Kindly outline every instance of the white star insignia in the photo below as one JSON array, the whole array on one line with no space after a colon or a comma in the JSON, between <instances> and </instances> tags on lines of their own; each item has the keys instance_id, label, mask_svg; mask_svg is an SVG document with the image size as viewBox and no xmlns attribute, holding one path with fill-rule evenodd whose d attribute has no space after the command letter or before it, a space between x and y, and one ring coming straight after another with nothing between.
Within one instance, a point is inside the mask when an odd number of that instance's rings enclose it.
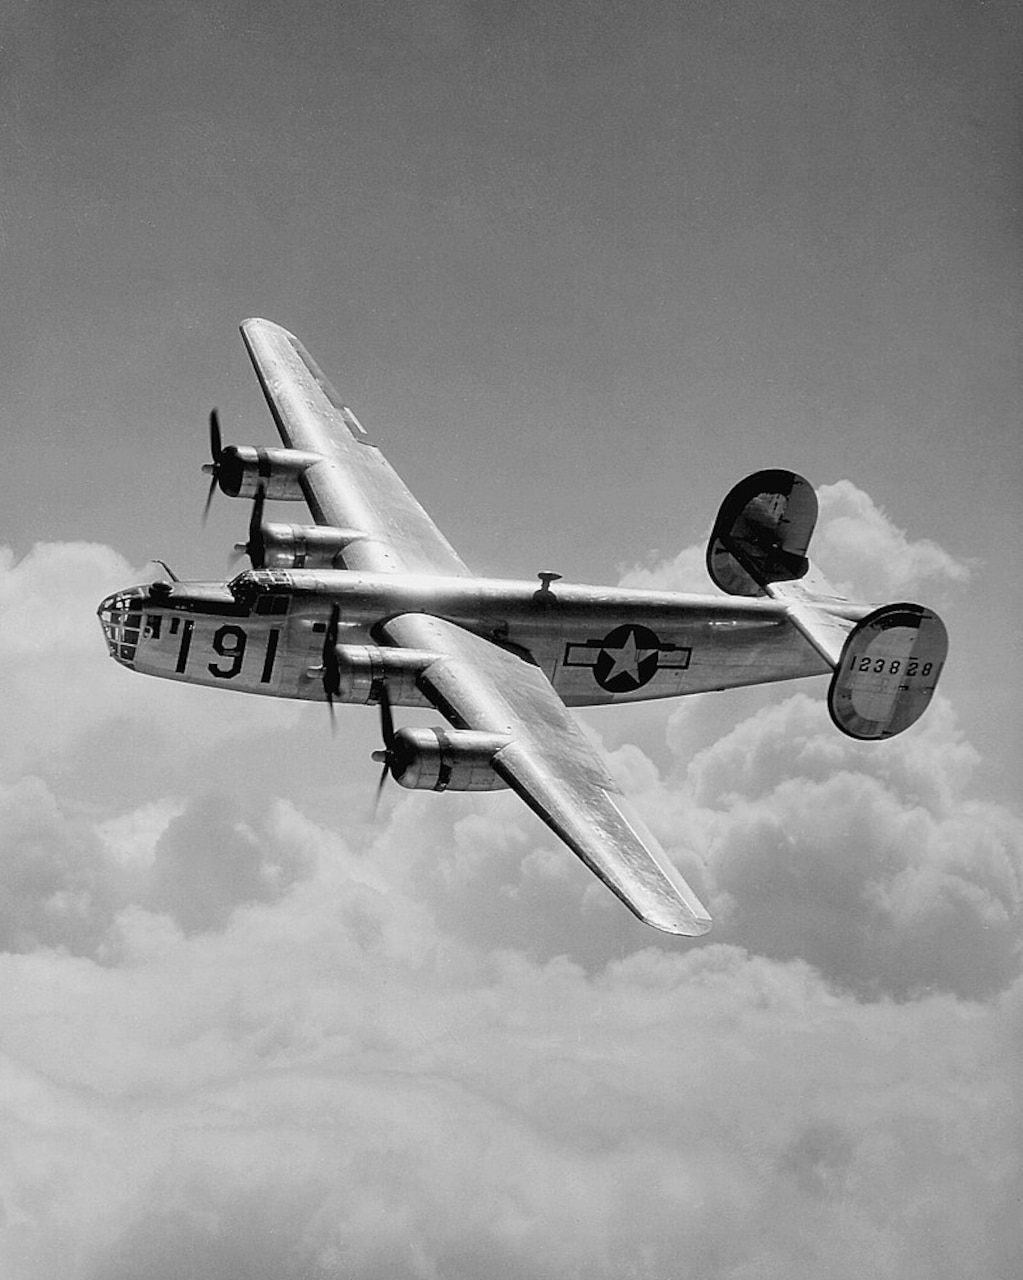
<instances>
[{"instance_id":1,"label":"white star insignia","mask_svg":"<svg viewBox=\"0 0 1023 1280\"><path fill-rule=\"evenodd\" d=\"M625 674L638 681L640 663L653 651L649 649L641 649L637 647L635 633L630 630L628 638L622 645L612 649L605 647L603 651L613 662L613 668L603 677L606 681L613 679L620 675Z\"/></svg>"}]
</instances>

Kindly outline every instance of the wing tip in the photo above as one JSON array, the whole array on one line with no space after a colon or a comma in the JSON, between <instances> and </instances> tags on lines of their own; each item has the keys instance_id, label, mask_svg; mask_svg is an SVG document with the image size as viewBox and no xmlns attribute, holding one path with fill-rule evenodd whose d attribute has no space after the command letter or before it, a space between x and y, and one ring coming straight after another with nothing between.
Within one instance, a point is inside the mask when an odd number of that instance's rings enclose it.
<instances>
[{"instance_id":1,"label":"wing tip","mask_svg":"<svg viewBox=\"0 0 1023 1280\"><path fill-rule=\"evenodd\" d=\"M687 937L698 937L706 935L713 928L713 920L688 886L684 885L687 893L684 898L680 891L678 897L661 901L655 910L643 910L634 902L625 901L642 922L664 933ZM676 872L677 879L681 879Z\"/></svg>"},{"instance_id":2,"label":"wing tip","mask_svg":"<svg viewBox=\"0 0 1023 1280\"><path fill-rule=\"evenodd\" d=\"M706 916L694 916L669 926L651 921L646 922L663 931L677 936L698 937L706 935L711 929L713 925L712 917Z\"/></svg>"},{"instance_id":3,"label":"wing tip","mask_svg":"<svg viewBox=\"0 0 1023 1280\"><path fill-rule=\"evenodd\" d=\"M239 327L243 336L262 331L266 333L277 333L291 340L297 340L293 334L283 326L274 321L261 317L253 316L243 320Z\"/></svg>"},{"instance_id":4,"label":"wing tip","mask_svg":"<svg viewBox=\"0 0 1023 1280\"><path fill-rule=\"evenodd\" d=\"M706 934L712 927L713 921L703 904L675 866L640 816L634 805L622 793L612 794L605 792L608 800L636 839L645 850L663 879L656 889L658 900L653 910L641 907L633 894L622 898L642 921L664 932L681 936L696 937Z\"/></svg>"}]
</instances>

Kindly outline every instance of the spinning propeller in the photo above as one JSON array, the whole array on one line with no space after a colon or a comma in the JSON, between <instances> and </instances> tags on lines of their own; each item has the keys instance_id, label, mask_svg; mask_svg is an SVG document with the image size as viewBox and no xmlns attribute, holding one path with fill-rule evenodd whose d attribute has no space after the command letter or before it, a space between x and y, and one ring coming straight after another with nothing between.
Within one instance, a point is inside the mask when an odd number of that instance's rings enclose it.
<instances>
[{"instance_id":1,"label":"spinning propeller","mask_svg":"<svg viewBox=\"0 0 1023 1280\"><path fill-rule=\"evenodd\" d=\"M210 413L209 420L210 450L212 462L203 465L202 469L204 473L211 476L210 483L203 512L202 523L206 523L214 494L223 473L224 452L220 428L218 411L214 408Z\"/></svg>"},{"instance_id":2,"label":"spinning propeller","mask_svg":"<svg viewBox=\"0 0 1023 1280\"><path fill-rule=\"evenodd\" d=\"M395 744L396 738L389 694L386 682L381 681L379 687L379 702L381 713L381 726L384 749L372 752L372 759L384 765L377 785L372 814L376 816L383 790L396 758Z\"/></svg>"},{"instance_id":3,"label":"spinning propeller","mask_svg":"<svg viewBox=\"0 0 1023 1280\"><path fill-rule=\"evenodd\" d=\"M261 485L256 493L250 517L247 542L235 544L231 559L234 561L244 554L248 555L254 569L265 568L266 554L266 543L262 520L265 501L265 487Z\"/></svg>"},{"instance_id":4,"label":"spinning propeller","mask_svg":"<svg viewBox=\"0 0 1023 1280\"><path fill-rule=\"evenodd\" d=\"M322 658L322 680L330 715L332 732L336 732L336 720L334 708L334 699L340 691L340 671L336 652L340 610L336 601L332 607L324 639Z\"/></svg>"},{"instance_id":5,"label":"spinning propeller","mask_svg":"<svg viewBox=\"0 0 1023 1280\"><path fill-rule=\"evenodd\" d=\"M332 732L336 732L336 716L333 703L340 691L340 669L337 653L340 609L336 601L332 607L324 637L321 666L322 682L330 715ZM388 775L396 759L396 735L389 691L385 681L380 681L378 698L381 714L381 730L384 748L372 753L372 759L383 765L374 800L373 813L375 817Z\"/></svg>"}]
</instances>

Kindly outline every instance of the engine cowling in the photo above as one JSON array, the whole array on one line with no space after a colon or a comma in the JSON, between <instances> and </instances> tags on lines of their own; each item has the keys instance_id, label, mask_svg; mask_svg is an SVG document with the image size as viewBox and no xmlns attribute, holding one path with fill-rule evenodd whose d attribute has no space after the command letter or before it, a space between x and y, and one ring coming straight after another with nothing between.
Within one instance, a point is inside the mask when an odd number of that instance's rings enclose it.
<instances>
[{"instance_id":1,"label":"engine cowling","mask_svg":"<svg viewBox=\"0 0 1023 1280\"><path fill-rule=\"evenodd\" d=\"M370 645L339 644L335 647L337 696L340 701L357 704L369 704L380 702L382 686L386 686L387 696L391 704L403 706L432 706L418 688L417 679L421 672L437 659L437 654L413 649L387 648Z\"/></svg>"},{"instance_id":2,"label":"engine cowling","mask_svg":"<svg viewBox=\"0 0 1023 1280\"><path fill-rule=\"evenodd\" d=\"M259 567L268 569L343 568L343 554L351 543L365 539L365 534L358 530L349 530L323 526L299 525L270 522L261 527L262 551L262 563Z\"/></svg>"},{"instance_id":3,"label":"engine cowling","mask_svg":"<svg viewBox=\"0 0 1023 1280\"><path fill-rule=\"evenodd\" d=\"M436 728L428 729L404 727L396 732L389 754L390 773L400 785L409 789L425 789L437 791L491 791L508 787L493 768L491 763L498 751L510 742L508 736L480 731Z\"/></svg>"},{"instance_id":4,"label":"engine cowling","mask_svg":"<svg viewBox=\"0 0 1023 1280\"><path fill-rule=\"evenodd\" d=\"M254 497L262 490L268 500L301 501L304 497L300 484L301 477L308 468L324 460L323 456L317 453L280 447L259 448L255 447L230 445L221 450L215 464L215 475L222 491L229 496L247 498Z\"/></svg>"}]
</instances>

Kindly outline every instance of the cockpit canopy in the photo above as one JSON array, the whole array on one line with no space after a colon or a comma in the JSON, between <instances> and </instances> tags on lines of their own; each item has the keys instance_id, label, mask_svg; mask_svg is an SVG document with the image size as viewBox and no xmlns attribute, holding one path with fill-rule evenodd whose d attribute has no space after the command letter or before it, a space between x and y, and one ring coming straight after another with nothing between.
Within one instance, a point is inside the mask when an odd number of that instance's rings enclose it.
<instances>
[{"instance_id":1,"label":"cockpit canopy","mask_svg":"<svg viewBox=\"0 0 1023 1280\"><path fill-rule=\"evenodd\" d=\"M244 605L248 611L261 615L269 614L273 615L286 613L293 588L291 580L287 574L270 570L246 570L239 574L227 585L227 589L239 604Z\"/></svg>"}]
</instances>

